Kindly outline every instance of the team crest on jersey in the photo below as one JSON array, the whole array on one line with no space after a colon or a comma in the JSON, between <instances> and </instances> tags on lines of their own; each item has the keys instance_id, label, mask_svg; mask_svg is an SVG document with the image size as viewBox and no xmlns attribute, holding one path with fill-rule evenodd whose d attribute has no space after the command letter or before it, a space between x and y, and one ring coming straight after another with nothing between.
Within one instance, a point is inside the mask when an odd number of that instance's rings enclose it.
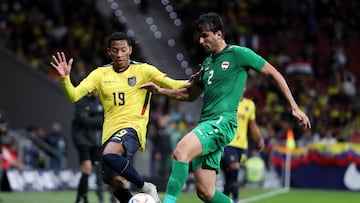
<instances>
[{"instance_id":1,"label":"team crest on jersey","mask_svg":"<svg viewBox=\"0 0 360 203\"><path fill-rule=\"evenodd\" d=\"M128 85L131 86L135 86L136 84L136 77L131 77L129 78L128 79Z\"/></svg>"},{"instance_id":2,"label":"team crest on jersey","mask_svg":"<svg viewBox=\"0 0 360 203\"><path fill-rule=\"evenodd\" d=\"M227 70L230 64L228 61L223 61L221 65L222 71L223 69L225 72L226 68Z\"/></svg>"}]
</instances>

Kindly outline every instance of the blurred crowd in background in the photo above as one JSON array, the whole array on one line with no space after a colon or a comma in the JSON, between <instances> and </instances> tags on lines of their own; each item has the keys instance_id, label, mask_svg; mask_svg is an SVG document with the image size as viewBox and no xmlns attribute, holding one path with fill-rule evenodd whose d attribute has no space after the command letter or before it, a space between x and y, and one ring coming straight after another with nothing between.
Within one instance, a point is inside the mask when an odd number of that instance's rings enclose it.
<instances>
[{"instance_id":1,"label":"blurred crowd in background","mask_svg":"<svg viewBox=\"0 0 360 203\"><path fill-rule=\"evenodd\" d=\"M202 0L194 2L183 0L177 3L176 7L185 23L183 33L183 39L195 64L200 63L205 56L200 47L196 46L198 37L194 32L193 20L203 12L216 11L224 17L227 28L227 41L231 43L249 47L261 55L274 65L285 75L296 98L301 106L309 115L313 124L313 129L304 135L297 130L296 139L310 136L314 139L322 140L359 142L359 128L360 121L359 112L360 106L358 88L359 68L357 48L360 44L360 20L359 3L355 1L324 0L314 1L282 1L278 0L266 1L249 0L213 1ZM264 135L281 139L285 129L291 127L296 129L296 123L290 120L289 111L286 103L276 89L259 75L253 74L248 83L247 96L255 100L257 108L257 122L264 127Z\"/></svg>"},{"instance_id":2,"label":"blurred crowd in background","mask_svg":"<svg viewBox=\"0 0 360 203\"><path fill-rule=\"evenodd\" d=\"M195 1L181 0L172 2L183 21L182 39L188 50L195 68L206 56L198 46L197 37L194 32L193 21L203 12L216 11L224 17L227 28L227 42L250 47L269 61L285 75L298 102L311 119L313 127L311 131L304 132L299 129L296 121L292 119L291 112L286 101L269 81L252 72L248 82L246 96L255 100L257 110L257 120L266 141L267 150L261 153L269 168L268 157L274 147L285 142L287 129L294 128L297 147L305 147L312 142L322 142L326 143L347 142L360 143L360 104L358 88L359 70L358 53L357 49L360 45L360 10L358 1L354 0L345 1L335 0L303 1L293 1L225 0L209 1L201 0ZM20 58L30 63L33 68L42 72L57 82L58 76L49 64L49 58L56 50L64 50L75 58L73 74L81 77L96 67L109 63L104 47L106 36L115 31L126 31L127 25L120 23L114 14L98 12L95 0L64 1L60 0L36 0L8 1L0 1L0 44L11 50ZM149 143L157 143L151 152L153 176L167 177L170 170L171 153L176 143L196 122L197 118L193 118L178 102L161 97L153 96L148 134ZM25 136L29 139L18 139L31 144L17 143L22 149L22 167L42 168L47 167L58 169L67 166L62 162L56 162L57 155L66 155L66 148L69 143L63 142L53 134L61 131L61 126L54 123L53 132L43 132L43 126L29 126L21 136ZM146 61L139 48L135 45L132 56L134 60ZM2 146L9 148L13 140L4 140ZM44 147L49 145L56 150L49 154ZM28 145L35 147L36 155L32 155L32 151L27 149ZM54 162L43 162L53 156L56 158ZM37 139L30 139L34 135ZM33 156L38 157L34 161Z\"/></svg>"}]
</instances>

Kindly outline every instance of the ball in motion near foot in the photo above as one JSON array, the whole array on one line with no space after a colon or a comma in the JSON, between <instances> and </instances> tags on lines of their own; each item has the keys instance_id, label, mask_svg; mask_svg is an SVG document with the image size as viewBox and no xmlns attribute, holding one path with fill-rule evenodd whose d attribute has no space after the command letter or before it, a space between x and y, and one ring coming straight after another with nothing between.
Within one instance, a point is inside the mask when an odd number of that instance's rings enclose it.
<instances>
[{"instance_id":1,"label":"ball in motion near foot","mask_svg":"<svg viewBox=\"0 0 360 203\"><path fill-rule=\"evenodd\" d=\"M135 195L129 200L129 203L156 203L155 199L150 195L145 193L139 193Z\"/></svg>"}]
</instances>

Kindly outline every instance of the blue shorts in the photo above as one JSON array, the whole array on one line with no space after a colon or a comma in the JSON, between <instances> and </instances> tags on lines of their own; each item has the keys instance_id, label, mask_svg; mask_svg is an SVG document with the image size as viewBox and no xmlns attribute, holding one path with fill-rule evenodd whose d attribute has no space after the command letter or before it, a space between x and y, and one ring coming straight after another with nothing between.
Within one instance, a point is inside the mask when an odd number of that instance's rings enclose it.
<instances>
[{"instance_id":1,"label":"blue shorts","mask_svg":"<svg viewBox=\"0 0 360 203\"><path fill-rule=\"evenodd\" d=\"M239 163L242 161L242 157L247 155L247 149L238 148L236 147L228 146L226 147L225 148L222 157L221 164L221 168L226 169L229 164L234 163Z\"/></svg>"},{"instance_id":2,"label":"blue shorts","mask_svg":"<svg viewBox=\"0 0 360 203\"><path fill-rule=\"evenodd\" d=\"M132 128L125 128L121 129L115 133L103 144L102 149L103 150L104 150L107 144L107 143L112 142L120 143L121 141L123 144L125 149L125 153L126 154L122 155L131 161L131 159L135 153L139 150L140 144L136 130ZM119 173L114 170L107 165L102 162L102 167L103 179L105 183L109 184L110 180L114 177L119 175Z\"/></svg>"}]
</instances>

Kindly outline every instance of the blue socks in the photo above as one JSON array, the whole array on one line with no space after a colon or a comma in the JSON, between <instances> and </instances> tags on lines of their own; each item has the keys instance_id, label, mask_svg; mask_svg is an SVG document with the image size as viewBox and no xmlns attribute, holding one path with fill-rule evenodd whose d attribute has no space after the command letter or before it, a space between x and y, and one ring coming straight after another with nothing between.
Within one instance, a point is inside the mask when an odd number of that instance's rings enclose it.
<instances>
[{"instance_id":1,"label":"blue socks","mask_svg":"<svg viewBox=\"0 0 360 203\"><path fill-rule=\"evenodd\" d=\"M107 155L103 155L103 157L104 163L119 173L119 175L123 176L124 177L131 182L135 184L138 188L142 188L144 184L144 179L136 170L128 159L122 156L115 154L105 154Z\"/></svg>"}]
</instances>

